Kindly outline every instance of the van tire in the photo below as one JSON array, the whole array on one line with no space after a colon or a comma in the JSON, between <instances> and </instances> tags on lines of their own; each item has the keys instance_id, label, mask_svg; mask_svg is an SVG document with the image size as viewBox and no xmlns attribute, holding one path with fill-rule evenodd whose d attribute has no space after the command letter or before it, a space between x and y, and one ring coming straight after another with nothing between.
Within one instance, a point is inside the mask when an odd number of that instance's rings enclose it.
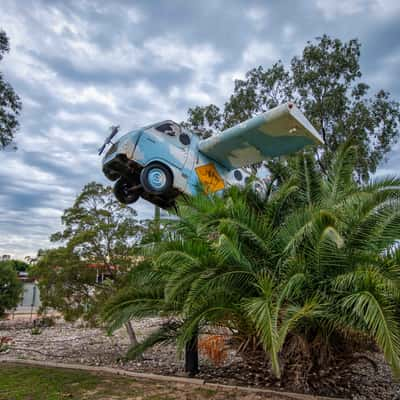
<instances>
[{"instance_id":1,"label":"van tire","mask_svg":"<svg viewBox=\"0 0 400 400\"><path fill-rule=\"evenodd\" d=\"M141 172L140 177L140 181L144 190L149 193L156 195L163 195L169 192L172 188L173 179L172 174L169 168L163 164L159 162L155 162L146 166Z\"/></svg>"},{"instance_id":2,"label":"van tire","mask_svg":"<svg viewBox=\"0 0 400 400\"><path fill-rule=\"evenodd\" d=\"M135 202L140 198L140 193L137 191L128 190L133 186L134 186L136 182L129 180L122 176L115 184L113 190L115 196L117 200L121 203L126 204L130 204Z\"/></svg>"}]
</instances>

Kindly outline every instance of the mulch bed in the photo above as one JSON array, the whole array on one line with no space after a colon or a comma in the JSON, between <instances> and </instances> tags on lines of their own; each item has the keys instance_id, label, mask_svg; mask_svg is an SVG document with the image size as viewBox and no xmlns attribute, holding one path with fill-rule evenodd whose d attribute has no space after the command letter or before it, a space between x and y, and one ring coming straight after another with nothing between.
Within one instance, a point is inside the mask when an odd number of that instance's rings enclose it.
<instances>
[{"instance_id":1,"label":"mulch bed","mask_svg":"<svg viewBox=\"0 0 400 400\"><path fill-rule=\"evenodd\" d=\"M128 347L128 340L124 329L111 336L107 336L102 329L82 327L76 324L59 323L55 326L41 329L40 334L32 335L31 323L18 321L18 323L9 321L0 323L0 337L9 337L8 350L0 353L0 357L13 357L69 363L77 363L87 365L116 367L138 372L148 372L158 374L184 376L183 361L176 358L175 346L171 344L156 346L145 353L141 360L124 361L123 357ZM341 365L334 366L325 371L319 371L310 381L308 387L299 387L295 379L279 382L271 375L268 362L264 357L256 354L243 356L239 355L232 348L228 350L227 359L220 366L215 366L206 357L200 357L200 372L198 377L210 382L232 385L250 386L296 392L300 392L361 400L373 399L384 400L400 399L400 385L393 381L389 367L385 363L381 354L376 352L363 353L345 368ZM137 332L139 340L159 326L162 320L155 318L135 322L134 327Z\"/></svg>"}]
</instances>

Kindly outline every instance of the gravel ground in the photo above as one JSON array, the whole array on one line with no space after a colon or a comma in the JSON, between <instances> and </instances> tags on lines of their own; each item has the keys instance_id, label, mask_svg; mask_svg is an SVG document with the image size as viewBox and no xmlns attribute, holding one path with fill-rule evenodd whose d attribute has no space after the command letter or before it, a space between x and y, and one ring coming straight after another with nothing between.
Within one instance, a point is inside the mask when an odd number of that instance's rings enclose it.
<instances>
[{"instance_id":1,"label":"gravel ground","mask_svg":"<svg viewBox=\"0 0 400 400\"><path fill-rule=\"evenodd\" d=\"M40 334L34 336L25 323L8 321L0 324L0 337L10 337L9 350L0 352L0 356L73 363L79 363L87 365L116 367L138 372L150 372L168 375L184 375L183 361L176 358L175 346L172 344L156 346L145 353L142 360L124 361L123 357L128 347L128 340L125 330L118 331L112 336L107 336L102 329L86 328L71 324L59 323L54 327L43 328ZM385 400L400 399L395 393L399 392L400 386L393 382L389 368L384 362L381 354L371 352L365 355L374 361L375 366L363 356L358 361L347 368L334 368L328 371L320 371L320 376L316 377L317 384L308 391L316 394L349 398L359 400L380 399ZM226 384L272 388L276 390L300 391L294 384L288 383L283 387L269 373L268 361L261 357L248 357L244 359L233 350L229 348L227 358L223 364L217 367L204 357L200 356L200 377L207 381ZM133 322L134 328L140 340L161 324L162 320L154 318Z\"/></svg>"}]
</instances>

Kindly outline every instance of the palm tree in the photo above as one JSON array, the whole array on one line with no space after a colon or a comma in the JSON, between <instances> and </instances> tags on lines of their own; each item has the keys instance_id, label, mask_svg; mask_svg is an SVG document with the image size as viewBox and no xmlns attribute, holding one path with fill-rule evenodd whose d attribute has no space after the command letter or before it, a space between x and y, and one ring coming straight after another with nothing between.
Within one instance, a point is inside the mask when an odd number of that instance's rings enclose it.
<instances>
[{"instance_id":1,"label":"palm tree","mask_svg":"<svg viewBox=\"0 0 400 400\"><path fill-rule=\"evenodd\" d=\"M307 299L317 298L319 303L311 331L302 330L309 342L313 336L325 337L324 345L339 332L352 336L353 332L361 333L375 340L395 373L399 374L400 338L399 323L396 306L399 298L400 270L397 242L400 237L400 180L396 178L383 178L362 186L356 183L353 177L355 152L353 147L345 147L336 156L325 179L317 171L310 156L300 157L295 177L298 189L296 196L301 205L288 216L278 234L285 266L283 270L285 280L297 273L303 274L302 284L297 288L302 294L302 303Z\"/></svg>"},{"instance_id":2,"label":"palm tree","mask_svg":"<svg viewBox=\"0 0 400 400\"><path fill-rule=\"evenodd\" d=\"M231 188L222 196L201 194L181 202L179 209L180 219L174 222L169 239L147 250L146 268L134 271L135 287L123 299L115 298L108 306L106 319L114 329L128 318L158 314L174 317L173 324L163 327L144 343L138 351L159 341L175 338L181 351L197 331L207 325L227 326L246 343L255 337L270 358L272 370L278 378L282 373L282 361L294 341L301 342L315 369L328 359L320 355L336 354L338 340L353 345L359 336L376 341L395 374L400 373L400 336L398 308L400 277L400 251L396 243L400 237L400 178L377 179L365 185L358 184L354 178L355 148L346 146L336 156L325 176L319 171L311 155L303 154L288 166L287 178L269 192L267 199L261 199L250 189Z\"/></svg>"}]
</instances>

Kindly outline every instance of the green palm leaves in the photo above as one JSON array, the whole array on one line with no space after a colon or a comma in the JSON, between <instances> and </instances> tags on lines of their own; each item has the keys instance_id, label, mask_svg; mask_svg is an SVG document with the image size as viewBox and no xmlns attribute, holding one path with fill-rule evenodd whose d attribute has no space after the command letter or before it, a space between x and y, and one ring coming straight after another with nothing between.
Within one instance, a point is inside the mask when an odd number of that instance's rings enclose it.
<instances>
[{"instance_id":1,"label":"green palm leaves","mask_svg":"<svg viewBox=\"0 0 400 400\"><path fill-rule=\"evenodd\" d=\"M363 185L357 183L354 177L355 148L347 146L342 148L332 162L326 174L321 173L311 155L303 154L288 165L288 178L268 194L268 199L261 200L249 189L230 188L223 197L200 195L185 200L180 207L180 217L171 227L170 239L152 246L152 254L146 256L146 268L132 270L132 284L135 289L128 300L113 299L110 303L106 317L113 328L123 323L123 316L135 317L156 314L174 316L174 331L180 350L194 333L206 326L225 326L244 340L254 336L269 356L273 373L278 377L282 374L281 360L290 341L300 337L303 342L318 342L326 348L334 349L334 340L339 336L351 341L351 337L363 335L375 341L396 374L400 373L400 329L399 325L400 273L400 252L397 247L400 236L400 178L385 178ZM151 344L156 338L165 336L166 328L147 340Z\"/></svg>"}]
</instances>

